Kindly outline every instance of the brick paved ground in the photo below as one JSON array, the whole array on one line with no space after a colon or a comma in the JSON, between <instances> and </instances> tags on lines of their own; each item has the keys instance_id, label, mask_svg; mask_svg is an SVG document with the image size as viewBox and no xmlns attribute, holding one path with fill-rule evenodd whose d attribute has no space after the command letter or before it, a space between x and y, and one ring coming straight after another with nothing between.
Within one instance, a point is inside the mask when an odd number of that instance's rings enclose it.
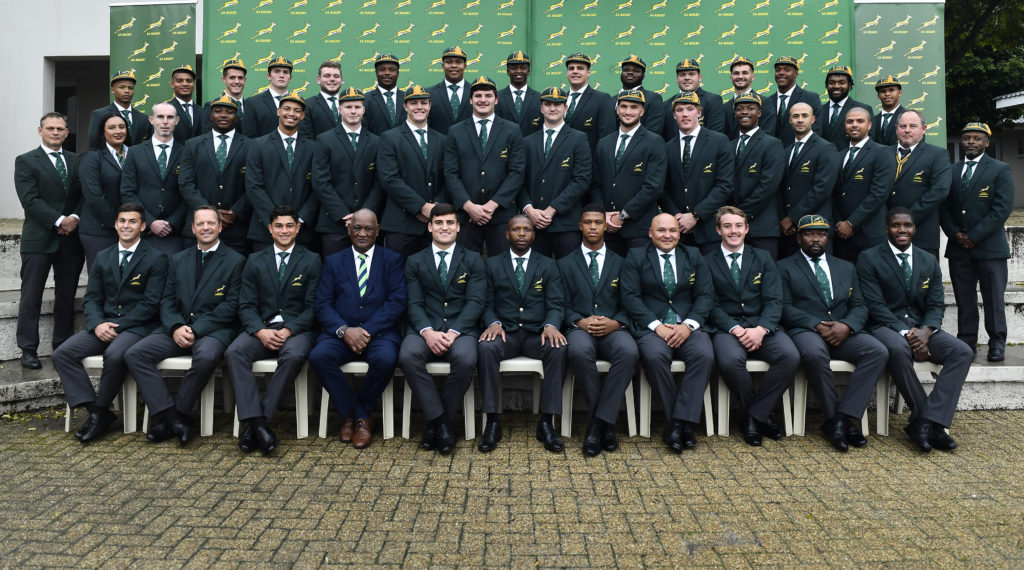
<instances>
[{"instance_id":1,"label":"brick paved ground","mask_svg":"<svg viewBox=\"0 0 1024 570\"><path fill-rule=\"evenodd\" d=\"M1024 556L1024 412L959 412L953 432L962 445L956 453L917 454L900 431L907 416L894 417L891 438L870 437L869 447L843 455L830 451L821 436L794 437L756 449L744 445L735 432L731 438L701 438L696 451L670 455L656 439L624 438L621 451L586 460L579 450L579 433L564 456L546 453L532 437L533 417L525 413L506 417L506 438L491 455L480 454L462 440L455 455L445 458L417 450L416 442L393 439L360 452L333 440L293 440L293 419L284 414L276 423L284 441L274 458L240 454L230 436L229 416L219 414L216 435L182 449L173 444L148 445L142 434L116 434L86 449L65 432L60 419L0 421L0 566L150 567L356 564L360 565L562 567L601 566L766 565L962 567L966 566L1021 567Z\"/></svg>"}]
</instances>

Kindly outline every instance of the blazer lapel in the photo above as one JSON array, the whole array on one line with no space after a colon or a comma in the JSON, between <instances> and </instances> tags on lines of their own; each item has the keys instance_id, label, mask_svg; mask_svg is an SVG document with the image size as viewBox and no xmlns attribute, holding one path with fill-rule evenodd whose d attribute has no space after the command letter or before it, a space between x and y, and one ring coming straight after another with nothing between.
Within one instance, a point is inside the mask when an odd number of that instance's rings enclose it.
<instances>
[{"instance_id":1,"label":"blazer lapel","mask_svg":"<svg viewBox=\"0 0 1024 570\"><path fill-rule=\"evenodd\" d=\"M620 165L617 171L628 166L630 164L632 155L647 131L646 128L641 125L635 133L630 139L627 139L627 146ZM619 136L620 141L621 139L621 131L615 131ZM617 141L614 148L617 149L619 142Z\"/></svg>"},{"instance_id":2,"label":"blazer lapel","mask_svg":"<svg viewBox=\"0 0 1024 570\"><path fill-rule=\"evenodd\" d=\"M923 153L925 149L923 140L912 153L908 156L907 160L900 169L898 175L895 180L899 180L903 178L903 176L909 172L911 172L915 164ZM897 150L895 154L898 160L899 154Z\"/></svg>"},{"instance_id":3,"label":"blazer lapel","mask_svg":"<svg viewBox=\"0 0 1024 570\"><path fill-rule=\"evenodd\" d=\"M120 291L137 275L135 271L147 253L141 242L134 252L130 257L128 264L120 278L119 282L118 291ZM120 272L120 257L119 248L115 248L113 256L115 266Z\"/></svg>"},{"instance_id":4,"label":"blazer lapel","mask_svg":"<svg viewBox=\"0 0 1024 570\"><path fill-rule=\"evenodd\" d=\"M278 156L282 168L287 172L292 172L288 162L287 155L285 151L285 144L278 134L276 130L271 132L270 140L271 140L276 150L275 154ZM293 150L295 149L294 140L293 142Z\"/></svg>"},{"instance_id":5,"label":"blazer lapel","mask_svg":"<svg viewBox=\"0 0 1024 570\"><path fill-rule=\"evenodd\" d=\"M448 277L447 282L441 288L445 290L449 290L458 277L458 273L461 269L465 254L461 247L456 247L454 252L452 253L448 268ZM439 272L435 270L434 274L438 284L441 286ZM431 263L433 260L431 256Z\"/></svg>"},{"instance_id":6,"label":"blazer lapel","mask_svg":"<svg viewBox=\"0 0 1024 570\"><path fill-rule=\"evenodd\" d=\"M567 132L568 125L563 122L563 126L558 132L544 161L545 168L547 167L552 157L556 156L557 151L563 142L569 136ZM541 156L544 156L544 146L547 135L542 128L541 132L540 143L540 152Z\"/></svg>"},{"instance_id":7,"label":"blazer lapel","mask_svg":"<svg viewBox=\"0 0 1024 570\"><path fill-rule=\"evenodd\" d=\"M428 167L427 158L424 157L418 140L416 135L414 135L410 129L404 128L401 132L401 137L409 146L412 153L417 156L423 166L424 171L429 171ZM428 157L430 153L430 141L428 137Z\"/></svg>"},{"instance_id":8,"label":"blazer lapel","mask_svg":"<svg viewBox=\"0 0 1024 570\"><path fill-rule=\"evenodd\" d=\"M212 275L218 271L219 267L223 262L224 256L222 251L220 255L214 254L212 258L207 263L191 297L193 305L194 305L200 292L206 290L209 285Z\"/></svg>"},{"instance_id":9,"label":"blazer lapel","mask_svg":"<svg viewBox=\"0 0 1024 570\"><path fill-rule=\"evenodd\" d=\"M968 190L970 195L976 194L983 181L983 177L982 174L986 171L991 159L989 159L983 152L972 174Z\"/></svg>"}]
</instances>

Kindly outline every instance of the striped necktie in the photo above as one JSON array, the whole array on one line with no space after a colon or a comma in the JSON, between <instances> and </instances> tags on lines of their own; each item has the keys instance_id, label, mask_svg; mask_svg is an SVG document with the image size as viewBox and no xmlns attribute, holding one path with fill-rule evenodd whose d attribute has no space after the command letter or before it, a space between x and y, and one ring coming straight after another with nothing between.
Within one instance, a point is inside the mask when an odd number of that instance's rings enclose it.
<instances>
[{"instance_id":1,"label":"striped necktie","mask_svg":"<svg viewBox=\"0 0 1024 570\"><path fill-rule=\"evenodd\" d=\"M364 297L367 289L368 271L366 262L367 256L364 252L357 255L359 260L357 275L357 282L359 289L360 298Z\"/></svg>"}]
</instances>

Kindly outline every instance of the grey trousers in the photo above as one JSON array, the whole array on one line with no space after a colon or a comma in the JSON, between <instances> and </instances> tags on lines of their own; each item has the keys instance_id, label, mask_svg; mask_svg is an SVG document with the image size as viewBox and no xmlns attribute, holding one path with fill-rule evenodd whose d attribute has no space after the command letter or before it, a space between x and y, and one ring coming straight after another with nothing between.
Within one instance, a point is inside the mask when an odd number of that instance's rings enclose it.
<instances>
[{"instance_id":1,"label":"grey trousers","mask_svg":"<svg viewBox=\"0 0 1024 570\"><path fill-rule=\"evenodd\" d=\"M197 339L192 348L180 348L169 335L162 333L154 333L144 338L134 345L125 355L128 368L135 379L152 415L158 414L175 406L180 414L189 415L195 403L226 350L226 346L214 337L208 336ZM192 359L192 366L185 374L176 398L172 399L166 384L156 367L159 362L168 357L190 355Z\"/></svg>"},{"instance_id":2,"label":"grey trousers","mask_svg":"<svg viewBox=\"0 0 1024 570\"><path fill-rule=\"evenodd\" d=\"M125 353L144 337L133 333L125 332L120 333L109 343L103 342L90 331L80 331L67 340L53 352L52 360L63 386L68 405L73 408L92 403L101 408L108 408L119 392L127 374L125 359ZM101 373L98 393L94 388L82 364L82 358L101 354L104 358L104 365Z\"/></svg>"},{"instance_id":3,"label":"grey trousers","mask_svg":"<svg viewBox=\"0 0 1024 570\"><path fill-rule=\"evenodd\" d=\"M820 401L826 418L833 418L838 412L857 420L862 417L878 379L885 367L889 354L884 346L869 333L863 332L853 334L837 347L830 346L817 332L804 331L792 335L791 339L799 351L808 382ZM856 371L852 373L845 393L841 399L835 388L830 362L831 359L853 362L856 366Z\"/></svg>"},{"instance_id":4,"label":"grey trousers","mask_svg":"<svg viewBox=\"0 0 1024 570\"><path fill-rule=\"evenodd\" d=\"M761 422L769 422L774 408L794 377L800 362L800 356L793 342L785 333L779 332L764 337L761 347L752 352L748 352L734 335L727 332L721 332L714 335L712 339L718 370L736 399L741 411ZM759 390L755 391L752 378L746 367L748 358L767 362L770 366L761 381Z\"/></svg>"},{"instance_id":5,"label":"grey trousers","mask_svg":"<svg viewBox=\"0 0 1024 570\"><path fill-rule=\"evenodd\" d=\"M714 357L711 340L708 334L701 329L693 332L680 347L673 349L662 339L653 333L645 335L637 340L640 357L648 379L664 406L667 420L679 420L698 424L703 408L703 396L709 381L714 364ZM672 360L682 360L687 366L678 390L670 366Z\"/></svg>"},{"instance_id":6,"label":"grey trousers","mask_svg":"<svg viewBox=\"0 0 1024 570\"><path fill-rule=\"evenodd\" d=\"M464 396L472 381L477 362L477 338L469 335L459 335L447 352L440 356L435 355L427 346L426 341L418 334L411 334L404 337L399 352L399 364L406 378L406 382L420 404L427 420L434 420L443 417L450 423L460 409ZM426 363L435 361L444 361L450 364L450 374L444 379L439 393L435 385L435 380L426 370Z\"/></svg>"},{"instance_id":7,"label":"grey trousers","mask_svg":"<svg viewBox=\"0 0 1024 570\"><path fill-rule=\"evenodd\" d=\"M233 384L239 420L244 421L262 416L269 419L274 415L283 392L287 385L295 379L305 362L312 345L312 341L307 333L289 337L279 351L268 350L255 335L243 332L231 344L223 354ZM261 404L259 397L258 384L251 368L254 361L276 357L278 361L277 368L271 378Z\"/></svg>"},{"instance_id":8,"label":"grey trousers","mask_svg":"<svg viewBox=\"0 0 1024 570\"><path fill-rule=\"evenodd\" d=\"M499 413L500 389L499 369L501 360L518 356L523 356L542 360L544 373L541 391L540 413L560 415L562 403L562 385L565 377L566 355L567 351L565 346L554 348L548 342L541 346L541 334L520 329L506 333L506 342L499 337L491 341L479 342L478 347L478 369L484 413Z\"/></svg>"},{"instance_id":9,"label":"grey trousers","mask_svg":"<svg viewBox=\"0 0 1024 570\"><path fill-rule=\"evenodd\" d=\"M615 424L624 393L634 374L639 357L639 353L636 343L629 332L623 329L617 330L603 337L595 337L583 330L577 329L568 332L568 361L576 379L582 386L587 399L591 417L595 417L611 425ZM602 383L595 363L599 358L610 362L611 366Z\"/></svg>"}]
</instances>

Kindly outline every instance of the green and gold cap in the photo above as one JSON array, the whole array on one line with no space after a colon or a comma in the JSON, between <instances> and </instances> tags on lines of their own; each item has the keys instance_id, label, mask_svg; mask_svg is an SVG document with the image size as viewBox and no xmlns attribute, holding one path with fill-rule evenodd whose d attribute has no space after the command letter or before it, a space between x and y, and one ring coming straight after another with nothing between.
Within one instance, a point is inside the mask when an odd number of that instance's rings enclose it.
<instances>
[{"instance_id":1,"label":"green and gold cap","mask_svg":"<svg viewBox=\"0 0 1024 570\"><path fill-rule=\"evenodd\" d=\"M530 64L531 62L530 56L525 52L521 50L513 52L509 55L506 61L506 66L512 64Z\"/></svg>"},{"instance_id":2,"label":"green and gold cap","mask_svg":"<svg viewBox=\"0 0 1024 570\"><path fill-rule=\"evenodd\" d=\"M827 230L831 228L830 224L824 216L812 214L801 216L798 223L798 231L809 230Z\"/></svg>"},{"instance_id":3,"label":"green and gold cap","mask_svg":"<svg viewBox=\"0 0 1024 570\"><path fill-rule=\"evenodd\" d=\"M845 75L849 78L852 83L853 79L853 72L851 66L835 66L827 71L826 78L831 75Z\"/></svg>"},{"instance_id":4,"label":"green and gold cap","mask_svg":"<svg viewBox=\"0 0 1024 570\"><path fill-rule=\"evenodd\" d=\"M978 122L970 122L962 129L961 133L972 132L980 132L985 134L991 138L992 133L991 129L986 123Z\"/></svg>"},{"instance_id":5,"label":"green and gold cap","mask_svg":"<svg viewBox=\"0 0 1024 570\"><path fill-rule=\"evenodd\" d=\"M791 56L781 56L775 61L774 66L777 67L781 65L788 65L793 67L799 70L799 64L797 59Z\"/></svg>"},{"instance_id":6,"label":"green and gold cap","mask_svg":"<svg viewBox=\"0 0 1024 570\"><path fill-rule=\"evenodd\" d=\"M542 101L547 101L551 102L564 103L567 101L568 93L557 87L548 87L541 92L540 99Z\"/></svg>"},{"instance_id":7,"label":"green and gold cap","mask_svg":"<svg viewBox=\"0 0 1024 570\"><path fill-rule=\"evenodd\" d=\"M268 71L276 67L283 67L292 70L293 66L292 62L282 56L279 56L274 59L268 63L267 68Z\"/></svg>"},{"instance_id":8,"label":"green and gold cap","mask_svg":"<svg viewBox=\"0 0 1024 570\"><path fill-rule=\"evenodd\" d=\"M700 72L701 70L699 62L695 59L688 58L679 62L676 67L676 72L687 71L695 71Z\"/></svg>"},{"instance_id":9,"label":"green and gold cap","mask_svg":"<svg viewBox=\"0 0 1024 570\"><path fill-rule=\"evenodd\" d=\"M624 59L621 63L621 65L630 64L636 65L640 67L645 71L647 66L644 60L638 56L634 54L630 54L628 58Z\"/></svg>"},{"instance_id":10,"label":"green and gold cap","mask_svg":"<svg viewBox=\"0 0 1024 570\"><path fill-rule=\"evenodd\" d=\"M643 91L634 89L629 90L622 90L617 94L617 102L625 101L638 102L636 103L645 104L645 96Z\"/></svg>"},{"instance_id":11,"label":"green and gold cap","mask_svg":"<svg viewBox=\"0 0 1024 570\"><path fill-rule=\"evenodd\" d=\"M184 72L191 74L194 79L197 76L193 68L190 64L183 64L185 65L180 65L174 68L171 73L172 77L175 73Z\"/></svg>"},{"instance_id":12,"label":"green and gold cap","mask_svg":"<svg viewBox=\"0 0 1024 570\"><path fill-rule=\"evenodd\" d=\"M365 99L363 92L359 89L354 87L350 87L341 91L338 96L338 102L355 101L364 101Z\"/></svg>"},{"instance_id":13,"label":"green and gold cap","mask_svg":"<svg viewBox=\"0 0 1024 570\"><path fill-rule=\"evenodd\" d=\"M695 92L687 91L682 91L672 99L672 108L674 109L676 105L683 104L691 104L701 108L701 103L699 97Z\"/></svg>"},{"instance_id":14,"label":"green and gold cap","mask_svg":"<svg viewBox=\"0 0 1024 570\"><path fill-rule=\"evenodd\" d=\"M592 65L592 61L590 57L583 53L578 52L572 54L567 58L565 62L566 66L571 63L583 63L589 67Z\"/></svg>"},{"instance_id":15,"label":"green and gold cap","mask_svg":"<svg viewBox=\"0 0 1024 570\"><path fill-rule=\"evenodd\" d=\"M469 85L469 92L472 93L477 90L488 89L497 92L497 88L495 82L487 76L480 76Z\"/></svg>"},{"instance_id":16,"label":"green and gold cap","mask_svg":"<svg viewBox=\"0 0 1024 570\"><path fill-rule=\"evenodd\" d=\"M891 74L876 82L875 87L876 91L886 88L891 87L895 87L902 88L902 83Z\"/></svg>"},{"instance_id":17,"label":"green and gold cap","mask_svg":"<svg viewBox=\"0 0 1024 570\"><path fill-rule=\"evenodd\" d=\"M752 69L754 67L754 63L750 60L742 56L737 56L730 64L729 69L732 70L736 65L743 64L749 65Z\"/></svg>"},{"instance_id":18,"label":"green and gold cap","mask_svg":"<svg viewBox=\"0 0 1024 570\"><path fill-rule=\"evenodd\" d=\"M759 107L762 106L762 99L758 93L752 91L738 96L733 100L734 105L737 105L741 103L753 103L758 105Z\"/></svg>"},{"instance_id":19,"label":"green and gold cap","mask_svg":"<svg viewBox=\"0 0 1024 570\"><path fill-rule=\"evenodd\" d=\"M306 106L306 102L301 96L299 92L293 90L293 91L284 96L280 99L280 103L282 104L287 101L295 102L300 104L304 109Z\"/></svg>"},{"instance_id":20,"label":"green and gold cap","mask_svg":"<svg viewBox=\"0 0 1024 570\"><path fill-rule=\"evenodd\" d=\"M458 46L453 46L445 49L442 54L442 59L450 57L460 58L464 61L468 59L467 54Z\"/></svg>"},{"instance_id":21,"label":"green and gold cap","mask_svg":"<svg viewBox=\"0 0 1024 570\"><path fill-rule=\"evenodd\" d=\"M112 85L117 82L123 80L129 80L133 82L131 83L136 83L137 81L133 70L116 71L111 77L110 84Z\"/></svg>"},{"instance_id":22,"label":"green and gold cap","mask_svg":"<svg viewBox=\"0 0 1024 570\"><path fill-rule=\"evenodd\" d=\"M414 84L406 90L404 96L404 100L426 99L430 99L430 93L421 86L417 84Z\"/></svg>"},{"instance_id":23,"label":"green and gold cap","mask_svg":"<svg viewBox=\"0 0 1024 570\"><path fill-rule=\"evenodd\" d=\"M223 66L222 69L225 70L232 68L239 69L245 74L247 73L247 68L241 59L236 58L228 60Z\"/></svg>"},{"instance_id":24,"label":"green and gold cap","mask_svg":"<svg viewBox=\"0 0 1024 570\"><path fill-rule=\"evenodd\" d=\"M238 110L238 104L229 96L224 92L220 97L210 102L211 108L215 106L220 106L229 107Z\"/></svg>"},{"instance_id":25,"label":"green and gold cap","mask_svg":"<svg viewBox=\"0 0 1024 570\"><path fill-rule=\"evenodd\" d=\"M381 54L376 57L374 61L374 67L382 63L393 63L400 66L400 62L396 55L392 54Z\"/></svg>"}]
</instances>

